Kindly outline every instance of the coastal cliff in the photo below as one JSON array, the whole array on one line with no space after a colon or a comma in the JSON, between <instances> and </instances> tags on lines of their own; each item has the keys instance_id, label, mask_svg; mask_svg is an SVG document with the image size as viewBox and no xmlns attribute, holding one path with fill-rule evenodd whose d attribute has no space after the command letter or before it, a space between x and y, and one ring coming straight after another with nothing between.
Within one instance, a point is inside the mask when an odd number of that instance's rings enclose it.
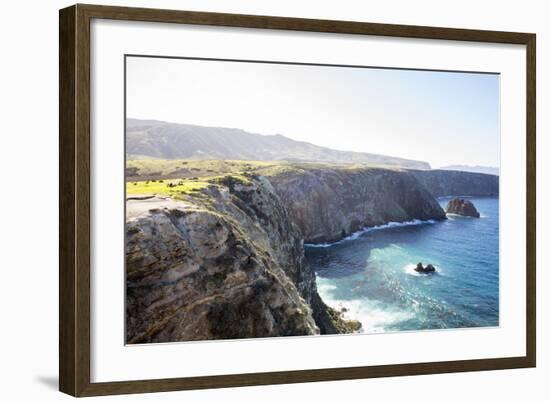
<instances>
[{"instance_id":1,"label":"coastal cliff","mask_svg":"<svg viewBox=\"0 0 550 401\"><path fill-rule=\"evenodd\" d=\"M319 243L335 241L365 227L412 220L445 219L445 213L434 197L459 192L478 195L498 193L498 178L494 190L492 176L468 173L407 170L313 164L252 164L248 162L224 162L223 167L231 171L218 175L212 174L212 161L193 163L192 168L185 162L177 162L195 175L187 178L168 180L156 176L149 181L128 182L126 229L126 339L128 343L140 343L343 333L357 332L360 328L359 322L343 320L341 312L328 307L318 295L314 271L304 260L304 242Z\"/></svg>"},{"instance_id":2,"label":"coastal cliff","mask_svg":"<svg viewBox=\"0 0 550 401\"><path fill-rule=\"evenodd\" d=\"M360 229L384 224L391 222L403 222L413 220L438 220L445 219L445 213L433 196L419 183L414 174L405 171L374 168L341 168L311 167L309 168L295 169L268 177L270 181L288 209L290 215L301 231L306 243L320 243L336 241Z\"/></svg>"},{"instance_id":3,"label":"coastal cliff","mask_svg":"<svg viewBox=\"0 0 550 401\"><path fill-rule=\"evenodd\" d=\"M435 197L450 196L499 196L499 176L487 174L460 171L442 170L431 170L427 171L419 170L409 170L424 187Z\"/></svg>"},{"instance_id":4,"label":"coastal cliff","mask_svg":"<svg viewBox=\"0 0 550 401\"><path fill-rule=\"evenodd\" d=\"M314 273L304 262L303 239L269 182L261 177L249 178L228 176L211 181L205 188L180 193L177 200L159 197L130 197L127 202L126 247L127 317L127 343L137 343L259 337L351 332L354 328L341 319L338 313L325 305L317 293Z\"/></svg>"}]
</instances>

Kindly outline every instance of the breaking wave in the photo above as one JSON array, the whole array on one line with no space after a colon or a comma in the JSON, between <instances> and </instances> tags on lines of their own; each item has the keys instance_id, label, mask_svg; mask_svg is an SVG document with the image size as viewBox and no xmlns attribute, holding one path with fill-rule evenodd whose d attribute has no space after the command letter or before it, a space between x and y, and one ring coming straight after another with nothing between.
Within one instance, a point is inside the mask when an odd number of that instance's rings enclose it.
<instances>
[{"instance_id":1,"label":"breaking wave","mask_svg":"<svg viewBox=\"0 0 550 401\"><path fill-rule=\"evenodd\" d=\"M351 241L360 238L363 234L374 231L398 228L427 224L435 224L437 221L432 219L428 220L424 220L414 219L409 221L401 222L390 222L386 224L371 227L367 227L357 231L345 237L338 241L329 243L313 244L307 243L303 245L306 247L311 247L324 248L329 247L343 243L347 241Z\"/></svg>"}]
</instances>

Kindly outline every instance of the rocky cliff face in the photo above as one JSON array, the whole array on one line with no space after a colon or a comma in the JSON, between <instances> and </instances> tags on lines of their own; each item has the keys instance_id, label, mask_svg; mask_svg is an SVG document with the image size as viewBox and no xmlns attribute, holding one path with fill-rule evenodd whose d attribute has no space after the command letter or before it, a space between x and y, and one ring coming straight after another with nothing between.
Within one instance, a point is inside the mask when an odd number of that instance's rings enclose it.
<instances>
[{"instance_id":1,"label":"rocky cliff face","mask_svg":"<svg viewBox=\"0 0 550 401\"><path fill-rule=\"evenodd\" d=\"M304 241L315 243L335 241L364 227L411 220L445 219L445 213L431 194L438 196L458 192L476 195L498 193L498 180L486 175L447 171L426 172L358 167L334 167L309 165L270 166L262 175L259 171L213 178L189 193L182 191L177 200L158 197L141 197L127 200L126 248L127 343L138 343L342 333L358 331L358 322L345 322L338 312L326 306L317 291L314 273L304 260Z\"/></svg>"},{"instance_id":2,"label":"rocky cliff face","mask_svg":"<svg viewBox=\"0 0 550 401\"><path fill-rule=\"evenodd\" d=\"M495 175L458 171L434 170L427 171L415 170L410 170L410 173L414 175L418 181L422 183L427 190L435 197L446 196L499 196L499 177Z\"/></svg>"},{"instance_id":3,"label":"rocky cliff face","mask_svg":"<svg viewBox=\"0 0 550 401\"><path fill-rule=\"evenodd\" d=\"M319 243L336 241L349 234L362 228L384 224L391 221L400 222L416 219L424 220L435 219L445 219L445 213L430 193L419 183L414 174L404 171L374 168L334 169L322 167L297 169L268 177L283 202L286 206L292 219L300 229L307 243Z\"/></svg>"},{"instance_id":4,"label":"rocky cliff face","mask_svg":"<svg viewBox=\"0 0 550 401\"><path fill-rule=\"evenodd\" d=\"M447 203L446 209L446 213L455 214L463 216L479 218L481 214L477 210L472 202L468 200L458 198L454 198Z\"/></svg>"},{"instance_id":5,"label":"rocky cliff face","mask_svg":"<svg viewBox=\"0 0 550 401\"><path fill-rule=\"evenodd\" d=\"M127 200L126 248L127 316L127 343L139 343L297 335L346 332L352 331L338 315L324 304L317 293L314 272L304 263L303 237L268 181L261 177L245 180L226 177L193 195L183 195L180 201L155 197Z\"/></svg>"}]
</instances>

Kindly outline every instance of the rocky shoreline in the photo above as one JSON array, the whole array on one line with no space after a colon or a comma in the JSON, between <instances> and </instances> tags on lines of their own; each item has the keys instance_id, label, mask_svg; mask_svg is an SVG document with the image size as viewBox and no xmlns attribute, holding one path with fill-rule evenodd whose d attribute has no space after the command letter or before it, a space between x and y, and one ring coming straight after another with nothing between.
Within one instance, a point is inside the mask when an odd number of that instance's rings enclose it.
<instances>
[{"instance_id":1,"label":"rocky shoreline","mask_svg":"<svg viewBox=\"0 0 550 401\"><path fill-rule=\"evenodd\" d=\"M382 225L392 222L401 223L413 220L446 220L445 213L437 201L420 182L409 171L382 169L377 168L346 170L319 168L311 168L303 171L291 171L268 178L289 211L290 215L301 231L306 243L317 244L334 242L363 229Z\"/></svg>"},{"instance_id":2,"label":"rocky shoreline","mask_svg":"<svg viewBox=\"0 0 550 401\"><path fill-rule=\"evenodd\" d=\"M341 313L327 306L318 294L314 272L304 259L304 241L313 243L334 242L359 229L397 221L445 219L445 213L428 189L410 171L365 168L350 170L322 168L292 170L266 177L256 174L241 176L225 175L210 185L174 199L159 197L135 197L127 200L126 247L126 270L127 300L126 309L127 343L141 343L324 334L351 333L360 330L359 322L343 320Z\"/></svg>"}]
</instances>

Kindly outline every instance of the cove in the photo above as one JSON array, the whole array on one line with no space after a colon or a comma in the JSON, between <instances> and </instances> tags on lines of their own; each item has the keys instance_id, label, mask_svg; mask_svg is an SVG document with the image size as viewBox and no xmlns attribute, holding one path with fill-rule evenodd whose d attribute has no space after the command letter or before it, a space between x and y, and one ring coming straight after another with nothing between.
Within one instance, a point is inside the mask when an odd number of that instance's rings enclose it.
<instances>
[{"instance_id":1,"label":"cove","mask_svg":"<svg viewBox=\"0 0 550 401\"><path fill-rule=\"evenodd\" d=\"M305 247L306 260L316 273L319 295L329 306L344 312L344 318L359 320L365 333L431 329L480 327L499 326L499 197L469 197L481 214L480 219L454 216L448 216L448 220L405 224L392 224L374 229L366 229L334 244ZM419 262L436 265L437 273L430 275L415 273L414 266ZM450 198L438 198L443 209Z\"/></svg>"}]
</instances>

